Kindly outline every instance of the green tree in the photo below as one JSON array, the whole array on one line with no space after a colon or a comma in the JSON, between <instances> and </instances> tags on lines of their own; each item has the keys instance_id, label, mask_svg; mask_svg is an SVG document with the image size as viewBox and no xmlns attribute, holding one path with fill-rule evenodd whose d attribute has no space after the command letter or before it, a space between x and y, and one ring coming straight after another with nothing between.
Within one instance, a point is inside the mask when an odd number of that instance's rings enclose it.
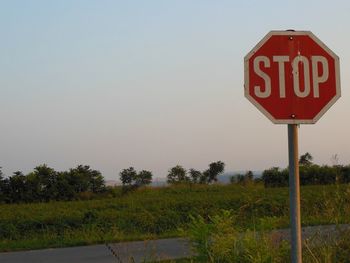
<instances>
[{"instance_id":1,"label":"green tree","mask_svg":"<svg viewBox=\"0 0 350 263\"><path fill-rule=\"evenodd\" d=\"M189 171L189 173L190 179L192 183L196 183L195 184L200 182L200 179L202 175L203 174L199 171L191 168Z\"/></svg>"},{"instance_id":2,"label":"green tree","mask_svg":"<svg viewBox=\"0 0 350 263\"><path fill-rule=\"evenodd\" d=\"M340 182L343 183L350 183L350 165L346 165L348 166L341 166L340 171Z\"/></svg>"},{"instance_id":3,"label":"green tree","mask_svg":"<svg viewBox=\"0 0 350 263\"><path fill-rule=\"evenodd\" d=\"M77 194L75 191L75 186L70 183L71 181L71 176L70 172L66 171L62 171L64 172L58 172L57 175L57 194L59 198L59 200L73 200L77 198Z\"/></svg>"},{"instance_id":4,"label":"green tree","mask_svg":"<svg viewBox=\"0 0 350 263\"><path fill-rule=\"evenodd\" d=\"M208 183L215 182L219 179L217 179L218 175L224 172L224 169L225 165L222 161L218 161L209 164L209 169L203 172L202 177L200 181L203 183L205 182Z\"/></svg>"},{"instance_id":5,"label":"green tree","mask_svg":"<svg viewBox=\"0 0 350 263\"><path fill-rule=\"evenodd\" d=\"M10 187L9 198L13 203L17 203L25 201L26 191L26 178L21 171L16 171L9 179L9 185Z\"/></svg>"},{"instance_id":6,"label":"green tree","mask_svg":"<svg viewBox=\"0 0 350 263\"><path fill-rule=\"evenodd\" d=\"M151 184L153 175L151 171L143 170L138 173L137 172L133 167L128 167L130 168L124 169L120 172L120 179L122 183L123 187L123 191L126 192L130 190L135 189L142 186Z\"/></svg>"},{"instance_id":7,"label":"green tree","mask_svg":"<svg viewBox=\"0 0 350 263\"><path fill-rule=\"evenodd\" d=\"M288 182L289 174L288 169L281 170L279 167L273 167L269 169L263 171L262 177L262 181L264 182L265 187L279 187L288 186Z\"/></svg>"},{"instance_id":8,"label":"green tree","mask_svg":"<svg viewBox=\"0 0 350 263\"><path fill-rule=\"evenodd\" d=\"M143 170L139 172L136 177L134 185L135 184L137 186L141 186L148 185L152 183L152 179L153 175L152 172L145 170Z\"/></svg>"},{"instance_id":9,"label":"green tree","mask_svg":"<svg viewBox=\"0 0 350 263\"><path fill-rule=\"evenodd\" d=\"M6 191L5 187L6 185L6 181L3 175L2 168L1 166L0 169L0 203L5 201L6 197Z\"/></svg>"},{"instance_id":10,"label":"green tree","mask_svg":"<svg viewBox=\"0 0 350 263\"><path fill-rule=\"evenodd\" d=\"M190 181L186 174L188 173L186 171L182 166L178 165L169 170L168 173L167 178L167 182L170 184L182 183Z\"/></svg>"},{"instance_id":11,"label":"green tree","mask_svg":"<svg viewBox=\"0 0 350 263\"><path fill-rule=\"evenodd\" d=\"M39 185L36 186L39 187L35 190L39 190L39 198L41 201L58 200L59 198L57 192L57 175L56 171L52 168L49 167L45 164L44 164L34 168L34 172L33 173L36 178Z\"/></svg>"},{"instance_id":12,"label":"green tree","mask_svg":"<svg viewBox=\"0 0 350 263\"><path fill-rule=\"evenodd\" d=\"M105 181L100 171L94 170L89 169L89 172L90 188L91 186L90 190L94 193L100 193L105 191L106 190Z\"/></svg>"},{"instance_id":13,"label":"green tree","mask_svg":"<svg viewBox=\"0 0 350 263\"><path fill-rule=\"evenodd\" d=\"M313 157L312 156L310 153L306 152L305 154L301 155L299 160L299 164L304 166L308 166L312 164Z\"/></svg>"},{"instance_id":14,"label":"green tree","mask_svg":"<svg viewBox=\"0 0 350 263\"><path fill-rule=\"evenodd\" d=\"M135 180L136 180L137 174L136 170L132 167L128 167L130 168L124 169L120 172L120 179L122 183L123 186L132 186Z\"/></svg>"},{"instance_id":15,"label":"green tree","mask_svg":"<svg viewBox=\"0 0 350 263\"><path fill-rule=\"evenodd\" d=\"M91 169L90 166L86 165L78 165L75 169L70 169L69 173L68 178L69 183L74 186L74 189L76 193L87 192L91 192L96 193L103 192L105 189L105 183L103 177L99 171Z\"/></svg>"}]
</instances>

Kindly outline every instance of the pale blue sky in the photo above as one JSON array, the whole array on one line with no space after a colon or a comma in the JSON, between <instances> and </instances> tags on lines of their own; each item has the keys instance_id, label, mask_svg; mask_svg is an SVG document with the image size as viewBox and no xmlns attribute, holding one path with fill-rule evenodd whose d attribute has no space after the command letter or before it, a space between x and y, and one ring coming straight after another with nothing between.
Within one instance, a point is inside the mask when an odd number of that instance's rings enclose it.
<instances>
[{"instance_id":1,"label":"pale blue sky","mask_svg":"<svg viewBox=\"0 0 350 263\"><path fill-rule=\"evenodd\" d=\"M300 152L310 151L318 164L329 164L332 154L338 154L341 163L350 164L349 122L350 104L349 79L350 61L350 5L348 1L208 1L201 0L165 1L82 1L19 1L0 1L0 165L8 175L16 170L29 171L39 164L45 163L58 170L65 170L78 164L88 164L102 172L109 179L116 179L120 170L132 166L153 171L156 177L165 177L167 169L177 164L190 168L205 169L211 161L222 160L227 164L226 170L264 169L273 166L285 167L287 163L287 126L273 124L243 97L243 58L268 31L289 29L310 30L324 42L341 58L341 71L342 97L315 125L303 125L300 130Z\"/></svg>"}]
</instances>

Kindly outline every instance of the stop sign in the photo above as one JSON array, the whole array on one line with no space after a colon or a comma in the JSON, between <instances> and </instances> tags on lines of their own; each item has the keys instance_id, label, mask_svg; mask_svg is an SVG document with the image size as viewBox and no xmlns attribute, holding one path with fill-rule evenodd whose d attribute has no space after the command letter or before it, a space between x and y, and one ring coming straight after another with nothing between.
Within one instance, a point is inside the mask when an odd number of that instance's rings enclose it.
<instances>
[{"instance_id":1,"label":"stop sign","mask_svg":"<svg viewBox=\"0 0 350 263\"><path fill-rule=\"evenodd\" d=\"M335 102L340 96L340 87L339 60L338 56L334 53L314 35L308 31L271 31L246 55L244 60L245 66L244 79L245 91L245 96L265 115L274 123L296 124L305 123L315 123Z\"/></svg>"}]
</instances>

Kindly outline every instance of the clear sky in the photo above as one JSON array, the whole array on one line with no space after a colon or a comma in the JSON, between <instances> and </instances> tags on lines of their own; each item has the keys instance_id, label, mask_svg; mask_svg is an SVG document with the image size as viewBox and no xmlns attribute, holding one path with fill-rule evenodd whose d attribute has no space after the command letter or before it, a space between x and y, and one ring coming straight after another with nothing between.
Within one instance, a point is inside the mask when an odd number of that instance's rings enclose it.
<instances>
[{"instance_id":1,"label":"clear sky","mask_svg":"<svg viewBox=\"0 0 350 263\"><path fill-rule=\"evenodd\" d=\"M331 164L331 155L338 154L340 163L350 163L350 43L350 1L264 1L162 0L98 1L80 0L41 1L1 0L0 7L0 164L7 175L17 170L28 172L38 165L44 163L58 170L65 170L80 164L87 164L101 171L107 179L117 179L120 170L132 166L153 171L156 177L165 177L168 169L179 163L186 168L205 169L210 162L220 160L226 162L226 170L260 170L274 166L287 167L287 125L274 125L243 96L243 58L269 30L310 30L340 57L342 97L315 125L303 125L300 129L300 153L310 152L318 164Z\"/></svg>"}]
</instances>

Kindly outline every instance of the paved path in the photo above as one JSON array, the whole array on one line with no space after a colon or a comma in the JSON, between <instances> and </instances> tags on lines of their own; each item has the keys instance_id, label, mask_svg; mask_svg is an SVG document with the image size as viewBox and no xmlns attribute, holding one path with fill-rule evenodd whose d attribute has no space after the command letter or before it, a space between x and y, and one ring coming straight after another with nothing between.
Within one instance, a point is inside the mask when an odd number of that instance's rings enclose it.
<instances>
[{"instance_id":1,"label":"paved path","mask_svg":"<svg viewBox=\"0 0 350 263\"><path fill-rule=\"evenodd\" d=\"M174 238L172 239L163 239L151 241L145 241L127 242L104 245L99 245L75 247L38 250L0 253L0 262L3 263L84 263L120 263L157 261L162 260L169 259L184 258L193 255L190 250L190 245L188 240L179 238Z\"/></svg>"},{"instance_id":2,"label":"paved path","mask_svg":"<svg viewBox=\"0 0 350 263\"><path fill-rule=\"evenodd\" d=\"M16 252L12 252L0 253L0 262L3 263L63 263L61 262L68 263L117 263L116 259L110 252L105 245L96 245L92 246L76 247L51 249L37 250Z\"/></svg>"},{"instance_id":3,"label":"paved path","mask_svg":"<svg viewBox=\"0 0 350 263\"><path fill-rule=\"evenodd\" d=\"M109 245L109 248L114 255L116 256L117 262L123 263L126 262L141 262L158 261L170 259L176 259L190 257L194 255L194 254L191 250L190 242L186 239L182 238L174 238L172 239L165 239L145 241L129 242L118 243Z\"/></svg>"},{"instance_id":4,"label":"paved path","mask_svg":"<svg viewBox=\"0 0 350 263\"><path fill-rule=\"evenodd\" d=\"M149 241L126 242L104 245L97 245L80 247L62 248L15 252L0 253L0 262L3 263L89 263L127 263L131 262L136 263L189 257L193 255L190 249L190 243L187 239L179 238L165 239ZM339 231L350 230L350 225L331 225L327 226L320 226L302 227L302 233L303 239L311 237L318 233L319 240L325 240L330 237L336 235ZM278 243L283 240L289 240L290 236L289 229L276 230L271 232L274 241Z\"/></svg>"}]
</instances>

